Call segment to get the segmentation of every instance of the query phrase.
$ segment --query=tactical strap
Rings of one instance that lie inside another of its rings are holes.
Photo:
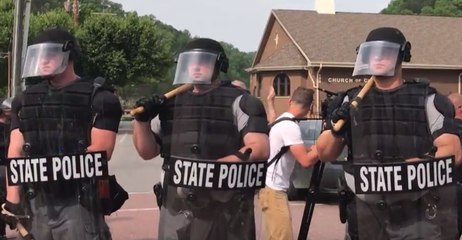
[[[282,146],[279,151],[268,163],[267,167],[271,166],[273,164],[277,164],[282,156],[283,155],[288,151],[290,146]],[[283,121],[287,121],[288,120],[296,122],[304,120],[306,120],[309,118],[295,118],[287,117],[283,117],[278,119],[269,125],[271,129],[275,125]]]
[[[91,95],[91,99],[90,104],[92,104],[94,97],[98,89],[100,89],[104,84],[106,80],[104,79],[106,78],[100,77],[96,77],[93,82],[93,84],[94,88],[92,93]]]
[[[284,154],[289,150],[289,146],[283,146],[279,151],[268,163],[267,167],[271,166],[274,162],[275,163],[277,164],[282,156]]]

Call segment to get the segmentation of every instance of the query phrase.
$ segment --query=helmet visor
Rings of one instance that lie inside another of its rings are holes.
[[[190,51],[188,52],[184,52],[180,54],[178,59],[174,82],[173,83],[174,85],[179,84],[189,83],[194,84],[211,84],[212,77],[214,72],[217,59],[217,54],[213,53],[197,51]]]
[[[359,48],[355,65],[353,72],[353,76],[369,75],[376,76],[394,76],[396,67],[398,62],[398,58],[400,51],[400,44],[383,41],[372,41],[370,42],[366,42],[361,44]]]
[[[62,73],[65,69],[68,63],[69,55],[70,51],[63,51],[63,44],[55,43],[41,43],[39,44],[32,45],[27,48],[25,61],[22,74],[22,78],[35,77],[39,76],[43,77],[47,76],[51,76]]]

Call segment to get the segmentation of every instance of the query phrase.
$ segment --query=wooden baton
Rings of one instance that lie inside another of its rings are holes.
[[[192,87],[192,84],[191,84],[187,83],[189,84],[184,84],[164,94],[165,99],[169,99],[175,96],[180,93],[184,92],[188,90]],[[144,112],[144,107],[140,106],[130,111],[130,114],[133,116],[140,113]]]
[[[374,84],[374,80],[371,76],[371,78],[367,80],[366,84],[365,84],[357,95],[350,103],[350,107],[355,108],[357,107],[363,98],[373,85]],[[333,128],[335,131],[339,131],[343,126],[345,123],[346,122],[342,119],[340,119],[334,124]]]

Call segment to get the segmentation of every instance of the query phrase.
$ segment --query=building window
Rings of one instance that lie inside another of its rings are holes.
[[[280,73],[278,74],[277,74],[273,81],[273,87],[275,90],[276,97],[277,96],[290,96],[290,80],[287,74],[285,73]]]
[[[262,77],[261,76],[257,74],[257,80],[255,85],[253,89],[253,95],[257,97],[261,97],[262,80]]]

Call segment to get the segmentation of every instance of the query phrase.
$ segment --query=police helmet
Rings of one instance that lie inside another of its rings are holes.
[[[220,43],[212,39],[206,38],[198,38],[191,41],[187,44],[183,50],[183,52],[191,51],[195,50],[213,53],[217,54],[216,65],[215,64],[216,69],[222,72],[226,73],[228,69],[229,65],[229,63],[226,55],[224,49]]]
[[[377,28],[371,31],[368,35],[365,42],[361,43],[357,49],[357,56],[354,69],[353,70],[353,76],[369,75],[389,77],[395,75],[397,70],[403,61],[405,62],[409,62],[411,58],[410,49],[411,49],[411,45],[406,39],[401,31],[395,28],[389,27],[380,27],[382,28]]]
[[[52,77],[65,71],[69,61],[73,61],[77,59],[80,53],[80,47],[75,37],[66,30],[58,28],[46,30],[38,35],[27,49],[25,60],[22,73],[22,78],[39,77]]]
[[[176,62],[177,64],[173,85],[189,83],[203,85],[211,84],[214,79],[218,76],[219,72],[223,72],[226,73],[228,69],[228,61],[224,49],[218,41],[206,38],[199,38],[191,41],[187,44],[179,55]]]
[[[399,44],[401,48],[400,55],[400,59],[405,62],[410,62],[411,58],[411,43],[407,41],[404,35],[399,29],[391,27],[380,27],[382,28],[377,28],[371,31],[368,35],[366,39],[366,42],[378,41],[384,41]]]

